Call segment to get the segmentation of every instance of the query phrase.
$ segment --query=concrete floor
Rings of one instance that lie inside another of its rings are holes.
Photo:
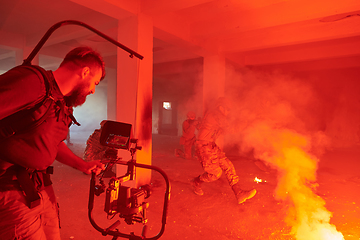
[[[234,196],[223,175],[217,182],[204,184],[203,189],[205,193],[202,197],[193,193],[189,183],[192,178],[202,173],[202,169],[197,160],[187,160],[174,157],[174,149],[178,147],[178,137],[161,135],[153,135],[153,165],[158,167],[165,171],[171,181],[171,199],[169,203],[165,233],[159,238],[165,240],[183,239],[200,240],[233,240],[237,239],[250,240],[260,239],[287,240],[296,239],[290,233],[290,228],[285,222],[289,204],[275,199],[274,194],[277,184],[277,174],[275,170],[264,171],[256,165],[253,159],[236,156],[230,156],[245,188],[256,188],[258,192],[254,198],[240,205],[237,204]],[[325,154],[319,163],[316,194],[326,201],[326,208],[333,214],[331,221],[342,234],[346,240],[360,239],[360,195],[359,191],[360,183],[359,163],[360,159],[360,147],[355,147],[350,149],[342,149],[334,150]],[[53,177],[54,187],[60,207],[61,229],[62,239],[96,240],[101,239],[112,239],[112,236],[102,236],[90,223],[88,216],[88,207],[90,176],[86,175],[59,163],[54,162],[55,172]],[[149,203],[148,216],[148,229],[146,237],[156,239],[161,227],[161,220],[165,191],[165,183],[161,175],[155,172],[152,175],[152,195],[147,199]],[[103,207],[105,201],[104,194],[95,198],[94,219],[102,228],[107,228],[118,219],[122,220],[118,230],[123,233],[128,234],[133,231],[136,236],[141,236],[142,224],[127,225],[124,221],[117,216],[111,220],[107,220]],[[77,154],[82,155],[88,133],[72,133],[71,140],[73,144],[70,148]],[[255,176],[266,181],[262,183],[254,183]],[[336,240],[331,238],[325,240]]]

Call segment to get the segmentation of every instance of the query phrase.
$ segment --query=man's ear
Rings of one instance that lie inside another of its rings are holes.
[[[86,78],[89,74],[90,76],[90,68],[88,67],[83,67],[81,73],[81,75],[82,79]]]

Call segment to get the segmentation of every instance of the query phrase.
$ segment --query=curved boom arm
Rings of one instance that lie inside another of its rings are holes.
[[[134,56],[142,60],[143,56],[136,52],[125,46],[108,36],[92,27],[82,22],[74,20],[66,20],[57,23],[52,26],[45,34],[29,55],[24,61],[23,64],[31,64],[31,62],[36,55],[54,31],[62,26],[73,24],[73,25],[77,25],[82,26],[94,32],[105,39],[126,51],[130,53],[130,57]]]

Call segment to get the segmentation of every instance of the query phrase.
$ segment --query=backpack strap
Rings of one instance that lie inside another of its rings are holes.
[[[45,120],[48,115],[50,107],[54,101],[51,92],[51,82],[48,78],[46,71],[42,68],[38,66],[30,65],[22,65],[18,67],[23,67],[32,71],[41,79],[44,79],[44,83],[46,88],[46,93],[45,97],[41,99],[36,102],[34,107],[30,109],[25,109],[11,115],[5,118],[0,121],[0,140],[7,138],[19,132],[26,130],[32,129],[38,126]]]
[[[59,104],[59,101],[56,100],[52,94],[52,90],[54,82],[50,80],[45,69],[35,65],[29,65],[23,64],[18,67],[23,67],[32,71],[42,80],[43,78],[46,89],[46,93],[45,97],[35,102],[35,106],[30,109],[25,109],[11,115],[1,120],[0,121],[0,140],[6,139],[19,132],[24,132],[24,131],[33,129],[40,125],[49,115],[51,106],[55,103],[55,104]],[[73,108],[69,107],[69,116],[74,124],[80,126],[80,125],[75,118],[72,113],[72,109]]]
[[[27,65],[23,64],[22,66],[26,67],[30,69],[36,73],[40,78],[42,76],[46,81],[44,81],[46,86],[47,92],[47,97],[55,101],[52,95],[51,94],[51,89],[50,85],[52,84],[48,78],[47,75],[46,71],[42,68],[36,65]],[[73,115],[72,111],[71,109],[70,117],[72,121],[74,124],[79,126],[81,125],[76,119]],[[41,76],[39,75],[41,74]]]

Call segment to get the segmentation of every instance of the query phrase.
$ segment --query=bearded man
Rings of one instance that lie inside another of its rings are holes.
[[[87,47],[79,47],[69,51],[56,71],[46,71],[38,66],[28,65],[17,66],[0,76],[0,205],[0,235],[2,240],[25,239],[32,240],[45,239],[60,240],[58,209],[50,177],[52,170],[51,164],[56,160],[88,174],[94,171],[97,175],[105,167],[99,160],[87,162],[73,153],[64,142],[72,122],[78,124],[72,114],[72,108],[83,104],[89,94],[95,93],[95,87],[105,76],[104,62],[100,54]]]

